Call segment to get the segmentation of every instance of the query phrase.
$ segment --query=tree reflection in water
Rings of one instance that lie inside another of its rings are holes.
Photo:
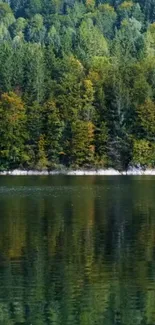
[[[30,324],[37,325],[49,324],[60,325],[108,325],[119,324],[124,325],[155,324],[155,311],[154,307],[155,297],[155,205],[154,197],[155,179],[150,177],[64,177],[60,177],[1,178],[0,191],[0,325]]]

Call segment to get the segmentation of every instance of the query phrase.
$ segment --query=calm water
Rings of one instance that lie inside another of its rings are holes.
[[[55,176],[51,177],[0,177],[0,325],[44,325],[111,325],[118,324],[122,325],[155,324],[155,177],[78,177]]]

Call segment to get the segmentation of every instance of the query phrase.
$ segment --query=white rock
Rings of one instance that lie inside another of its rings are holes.
[[[73,175],[77,176],[81,176],[88,175],[86,176],[96,175],[103,176],[107,176],[130,175],[136,176],[137,175],[155,175],[155,169],[148,169],[144,170],[141,168],[130,168],[126,171],[118,172],[120,171],[110,168],[109,169],[87,170],[65,170],[67,169],[61,170],[56,170],[50,171],[44,170],[40,171],[34,170],[21,170],[17,169],[10,171],[4,171],[0,172],[0,175],[5,176],[5,175],[18,176],[22,176],[27,175],[31,176],[47,175],[66,175],[73,176]]]

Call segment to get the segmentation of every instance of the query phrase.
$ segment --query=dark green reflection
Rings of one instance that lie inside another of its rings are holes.
[[[59,325],[108,325],[119,324],[124,325],[155,324],[155,184],[155,177],[62,177],[0,177],[0,325],[17,325],[21,324],[34,325],[50,324]]]

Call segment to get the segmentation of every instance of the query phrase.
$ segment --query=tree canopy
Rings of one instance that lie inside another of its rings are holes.
[[[133,165],[141,165],[145,167],[155,167],[155,67],[155,1],[120,1],[108,0],[104,1],[92,0],[83,1],[67,0],[11,0],[0,2],[0,135],[0,169],[25,168],[58,168],[64,165],[68,167],[114,167],[121,170]]]

